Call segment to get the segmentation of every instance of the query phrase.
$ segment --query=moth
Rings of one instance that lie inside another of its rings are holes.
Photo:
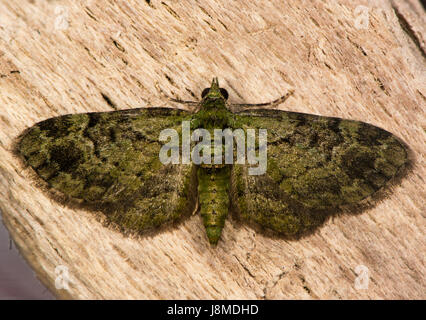
[[[409,165],[408,147],[390,132],[364,122],[272,109],[290,96],[291,92],[272,102],[257,104],[232,104],[228,102],[228,92],[219,86],[218,79],[214,78],[210,87],[203,90],[201,102],[173,100],[196,108],[191,112],[173,108],[143,108],[115,111],[65,115],[45,120],[26,130],[18,139],[17,150],[24,160],[45,182],[49,188],[85,207],[104,213],[108,221],[118,226],[124,231],[141,233],[180,221],[199,209],[210,245],[217,245],[229,211],[239,219],[290,238],[296,238],[315,230],[331,215],[347,208],[355,208],[383,189]],[[210,131],[217,129],[267,129],[267,168],[262,175],[249,175],[250,164],[235,163],[227,164],[161,163],[159,153],[165,142],[158,138],[163,129],[174,129],[181,135],[182,121],[189,121],[192,129],[203,128]]]

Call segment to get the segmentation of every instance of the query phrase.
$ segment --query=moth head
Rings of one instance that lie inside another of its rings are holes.
[[[209,88],[205,88],[202,92],[201,96],[203,100],[207,99],[211,100],[215,100],[220,99],[227,100],[229,95],[227,91],[223,88],[219,88],[218,78],[216,77],[212,79],[211,87]]]

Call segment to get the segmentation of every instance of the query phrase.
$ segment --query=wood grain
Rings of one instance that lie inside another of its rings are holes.
[[[0,207],[4,221],[20,250],[45,285],[60,298],[87,299],[135,298],[148,299],[294,299],[425,299],[425,150],[426,61],[424,51],[424,11],[418,1],[325,1],[276,0],[259,2],[198,0],[166,1],[84,1],[0,0]],[[178,98],[190,100],[208,86],[213,76],[217,76],[235,102],[262,102],[275,99],[291,89],[296,92],[280,108],[290,110],[366,121],[396,134],[409,145],[415,156],[414,170],[398,185],[392,188],[392,195],[361,215],[344,215],[330,220],[314,234],[295,242],[271,238],[229,219],[217,248],[210,248],[199,215],[195,215],[178,227],[151,237],[126,237],[114,230],[104,227],[100,218],[90,213],[61,206],[38,188],[32,174],[12,153],[13,142],[22,131],[36,122],[61,114],[163,105],[167,103],[160,91]],[[55,267],[68,266],[72,282],[68,290],[55,288]],[[368,267],[370,279],[368,289],[358,290],[354,286],[358,264]],[[369,25],[365,30],[355,27],[357,5],[369,8]]]

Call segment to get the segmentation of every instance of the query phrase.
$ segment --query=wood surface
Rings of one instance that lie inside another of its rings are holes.
[[[89,299],[425,299],[425,116],[426,97],[425,12],[419,1],[322,1],[318,0],[224,1],[203,0],[161,1],[0,0],[0,208],[4,222],[23,255],[46,286],[59,298]],[[374,208],[357,215],[344,215],[331,219],[313,234],[297,241],[288,241],[267,236],[231,219],[227,220],[221,240],[216,248],[210,248],[200,215],[194,215],[176,228],[148,237],[127,237],[101,223],[103,219],[83,210],[74,210],[59,204],[38,188],[34,175],[13,153],[13,143],[21,132],[39,121],[55,116],[72,113],[155,106],[175,106],[164,99],[163,94],[187,100],[197,99],[214,76],[218,76],[221,86],[227,89],[233,102],[266,102],[294,89],[294,93],[279,109],[361,120],[379,126],[399,136],[414,152],[414,169]],[[55,288],[57,266],[67,266],[71,280],[69,290]],[[357,269],[359,265],[367,266],[369,277],[368,289],[356,289]],[[368,8],[369,26],[359,25],[359,5]]]

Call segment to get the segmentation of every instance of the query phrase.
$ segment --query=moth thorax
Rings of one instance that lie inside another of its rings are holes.
[[[221,140],[221,143],[217,144],[218,141],[215,142],[215,137],[213,132],[211,132],[210,151],[210,155],[211,163],[209,164],[203,163],[202,162],[201,167],[206,168],[217,168],[215,169],[223,168],[226,164],[226,157],[225,159],[226,150],[223,137]]]

